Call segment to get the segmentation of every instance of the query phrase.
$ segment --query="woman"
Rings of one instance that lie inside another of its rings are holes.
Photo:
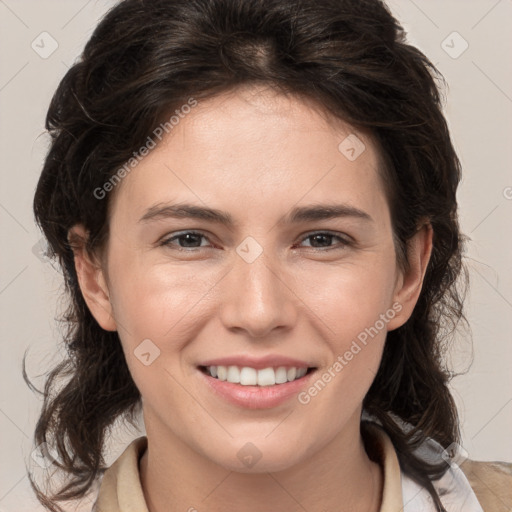
[[[204,510],[283,510],[292,511],[501,510],[510,505],[510,465],[467,462],[457,451],[460,430],[441,353],[447,333],[463,316],[458,278],[464,276],[461,258],[463,239],[458,227],[456,193],[461,171],[441,109],[435,69],[423,54],[405,42],[404,32],[381,1],[169,0],[124,0],[109,12],[96,29],[79,60],[64,77],[50,105],[46,125],[53,139],[34,198],[34,213],[65,273],[69,301],[69,358],[50,373],[35,439],[56,449],[55,463],[70,479],[53,493],[35,488],[41,503],[55,511],[64,500],[79,499],[99,483],[94,509],[98,512]],[[109,469],[104,468],[103,447],[116,418],[133,419],[141,407],[147,436],[135,440]]]

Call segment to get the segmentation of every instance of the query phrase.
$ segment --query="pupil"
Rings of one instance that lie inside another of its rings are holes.
[[[320,239],[324,239],[324,241],[329,241],[332,239],[333,235],[317,234],[318,235],[313,235],[312,238],[314,240]],[[327,245],[329,244],[325,244],[323,245]],[[314,244],[315,243],[311,244],[314,245]]]
[[[179,238],[182,240],[185,239],[185,244],[183,244],[187,247],[191,247],[195,243],[199,242],[200,244],[200,235],[194,234],[185,234],[187,235],[183,235]],[[191,243],[192,245],[189,244]]]

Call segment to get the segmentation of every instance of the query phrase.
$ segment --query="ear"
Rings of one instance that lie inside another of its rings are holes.
[[[409,265],[407,270],[399,272],[393,299],[393,303],[402,308],[393,307],[397,313],[395,317],[388,322],[388,332],[403,325],[411,316],[420,294],[427,267],[431,256],[433,240],[433,230],[431,224],[426,222],[409,241],[407,248],[407,256]]]
[[[96,258],[91,257],[86,248],[86,241],[88,237],[88,233],[81,224],[77,224],[68,231],[68,240],[73,250],[76,271],[80,288],[85,301],[91,313],[102,328],[108,331],[116,331],[117,327],[113,315],[113,310],[109,298],[109,292],[104,273],[100,264]]]

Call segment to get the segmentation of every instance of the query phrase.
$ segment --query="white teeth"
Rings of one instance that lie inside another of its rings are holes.
[[[217,378],[222,381],[226,381],[227,379],[227,370],[225,366],[218,366],[217,369]]]
[[[297,368],[297,373],[296,378],[300,378],[304,376],[307,372],[307,368],[299,368],[298,370]]]
[[[227,370],[227,379],[225,379],[229,382],[235,383],[239,383],[240,381],[240,371],[238,367],[236,366],[229,366]]]
[[[275,368],[270,367],[258,370],[250,367],[226,366],[218,365],[220,366],[208,366],[207,371],[210,375],[222,381],[226,381],[232,383],[238,383],[242,385],[248,385],[271,386],[277,384],[281,384],[293,381],[304,376],[307,372],[307,368],[301,368],[293,367],[287,368],[283,366]]]
[[[278,367],[276,371],[275,372],[275,380],[276,384],[286,383],[288,381],[287,376],[287,369],[284,367]]]
[[[240,384],[245,385],[257,385],[257,371],[253,368],[247,367],[243,367],[240,372]]]
[[[267,368],[259,370],[258,371],[258,385],[261,386],[267,386],[274,385],[275,383],[275,373],[274,369],[270,367],[271,368]]]

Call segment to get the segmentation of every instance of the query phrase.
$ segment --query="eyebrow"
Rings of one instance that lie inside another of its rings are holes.
[[[226,226],[231,228],[237,224],[230,214],[213,208],[203,207],[185,203],[175,204],[166,204],[159,203],[148,208],[138,222],[143,223],[168,218],[184,219],[183,218],[203,220]],[[373,222],[372,218],[367,212],[352,206],[345,204],[314,204],[309,206],[293,208],[287,215],[282,217],[278,222],[280,224],[296,224],[302,222],[324,220],[347,217],[357,218],[369,222]]]

